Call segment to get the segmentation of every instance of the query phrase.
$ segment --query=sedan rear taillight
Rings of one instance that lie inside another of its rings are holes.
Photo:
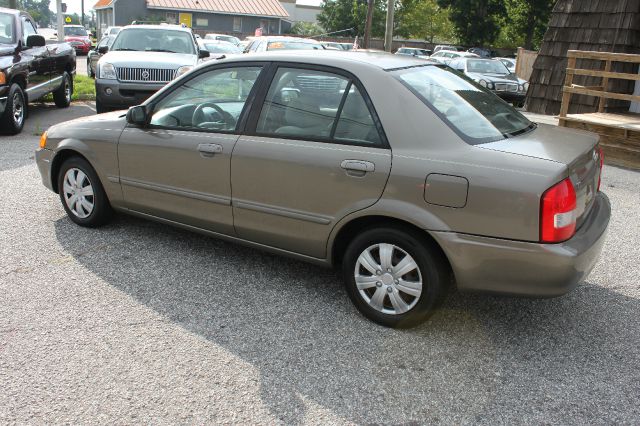
[[[550,188],[542,195],[541,202],[540,231],[540,241],[546,243],[558,243],[569,239],[575,234],[577,216],[576,207],[576,194],[572,181],[568,178]]]

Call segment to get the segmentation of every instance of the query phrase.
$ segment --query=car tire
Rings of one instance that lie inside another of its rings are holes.
[[[23,128],[27,113],[27,102],[26,97],[22,89],[17,83],[12,84],[8,93],[6,107],[1,121],[3,130],[5,128],[8,134],[17,134],[21,132]]]
[[[70,76],[67,72],[64,72],[62,82],[60,86],[57,90],[53,92],[53,97],[55,105],[59,108],[65,108],[70,107],[73,90],[73,82]]]
[[[394,328],[410,328],[427,320],[444,299],[451,281],[451,275],[447,260],[436,246],[407,229],[390,227],[369,229],[354,238],[345,251],[343,262],[343,275],[348,295],[356,307],[364,316],[381,325]]]
[[[89,60],[87,60],[87,73],[90,78],[95,78],[95,74],[92,69],[91,66],[91,64]]]
[[[109,222],[113,214],[113,211],[103,187],[94,169],[86,160],[78,156],[74,156],[64,161],[57,176],[59,196],[64,209],[70,219],[77,224],[84,227],[98,227]]]

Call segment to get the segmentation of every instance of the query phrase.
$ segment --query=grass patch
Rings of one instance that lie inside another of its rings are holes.
[[[80,75],[76,75],[74,78],[72,101],[77,101],[81,100],[85,101],[90,100],[95,100],[95,84],[93,79],[87,76]],[[41,99],[42,102],[53,102],[53,95],[49,94]]]

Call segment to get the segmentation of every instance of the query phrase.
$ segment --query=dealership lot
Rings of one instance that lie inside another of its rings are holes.
[[[605,166],[603,188],[612,200],[613,216],[602,259],[586,282],[564,298],[536,300],[453,294],[434,318],[416,329],[399,331],[382,328],[361,317],[349,302],[338,276],[331,271],[123,215],[106,227],[90,231],[73,225],[66,217],[57,196],[43,188],[33,158],[40,133],[53,123],[93,113],[92,104],[75,104],[67,111],[44,105],[34,105],[22,135],[0,138],[0,352],[0,423],[66,422],[261,423],[635,423],[640,416],[640,265],[640,173]]]

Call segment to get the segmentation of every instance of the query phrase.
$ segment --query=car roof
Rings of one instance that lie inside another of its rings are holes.
[[[228,58],[228,61],[247,62],[273,61],[332,66],[348,70],[355,64],[364,64],[373,68],[387,70],[419,66],[432,65],[440,66],[441,64],[437,62],[408,56],[390,54],[385,52],[341,51],[334,50],[312,51],[297,50],[293,51],[281,50],[283,51],[274,51],[255,53],[240,56],[241,57]],[[216,63],[216,61],[209,61],[205,63],[211,65]]]
[[[133,25],[122,26],[122,30],[133,28],[146,29],[167,29],[186,32],[191,33],[191,29],[187,27],[184,27],[180,25],[168,24],[131,24]]]
[[[299,37],[283,36],[263,36],[261,37],[256,37],[255,40],[278,41],[292,41],[307,42],[315,44],[322,44],[316,40],[312,39]]]

